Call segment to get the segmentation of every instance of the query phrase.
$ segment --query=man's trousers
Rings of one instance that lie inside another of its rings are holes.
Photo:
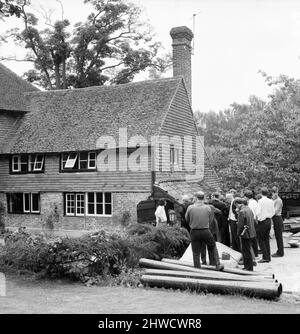
[[[266,220],[258,222],[257,231],[257,238],[259,246],[262,252],[262,256],[263,260],[270,261],[271,261],[270,246],[270,234],[271,224],[271,220],[272,219],[268,218]]]
[[[201,267],[200,260],[200,256],[201,250],[205,249],[205,246],[207,246],[208,252],[210,254],[214,254],[215,259],[215,263],[216,265],[220,264],[218,253],[216,246],[216,244],[213,236],[208,228],[206,229],[197,229],[191,230],[190,234],[191,238],[191,244],[193,255],[194,268],[195,267],[199,268]]]
[[[232,220],[229,220],[229,223],[231,235],[231,245],[234,250],[239,252],[241,251],[240,240],[237,234],[237,222]]]
[[[277,255],[282,256],[284,255],[284,251],[283,238],[282,234],[283,232],[283,220],[281,216],[273,216],[272,221],[273,219],[273,224],[274,230],[277,246]]]
[[[243,257],[244,267],[246,270],[253,271],[253,261],[252,250],[252,246],[253,240],[251,239],[241,238],[241,242],[242,250]]]

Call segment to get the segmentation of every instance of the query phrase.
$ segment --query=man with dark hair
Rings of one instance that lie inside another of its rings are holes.
[[[229,247],[230,247],[230,238],[228,222],[228,217],[229,211],[226,204],[220,200],[220,194],[216,192],[214,192],[211,197],[211,201],[209,203],[219,210],[220,210],[220,213],[216,215],[220,237],[220,242],[224,244]]]
[[[240,240],[237,234],[237,219],[235,213],[235,204],[234,197],[236,193],[237,192],[233,189],[232,188],[228,194],[226,194],[227,199],[230,200],[230,204],[228,220],[230,229],[231,241],[231,247],[235,250],[239,252],[240,252],[241,248],[240,244]]]
[[[193,204],[192,198],[193,197],[186,194],[184,196],[183,194],[182,200],[183,202],[180,213],[181,219],[181,227],[186,228],[190,233],[190,228],[188,223],[186,222],[185,215],[188,207]]]
[[[272,254],[272,257],[283,257],[284,255],[283,237],[282,235],[283,231],[283,227],[282,210],[283,204],[282,200],[279,196],[278,194],[279,190],[277,187],[273,187],[272,190],[272,197],[274,204],[275,211],[275,215],[272,217],[274,230],[277,246],[277,252],[274,254]]]
[[[192,248],[194,266],[197,268],[201,268],[200,259],[200,253],[204,243],[206,244],[209,252],[213,252],[214,256],[217,270],[223,270],[224,266],[220,264],[219,256],[215,241],[212,234],[209,229],[209,224],[212,214],[212,210],[209,205],[204,204],[204,199],[205,195],[201,190],[195,194],[196,202],[188,207],[185,217],[190,227],[191,244]]]
[[[248,190],[248,189],[244,191],[244,195],[248,202],[248,206],[252,211],[254,216],[255,228],[256,230],[257,228],[257,220],[258,208],[258,204],[256,200],[254,198],[254,194],[252,190]],[[252,241],[252,246],[254,253],[255,257],[259,256],[258,255],[258,244],[257,239],[255,236]]]
[[[270,245],[270,240],[271,219],[275,214],[275,210],[273,201],[267,197],[269,193],[268,189],[264,186],[261,190],[262,197],[258,201],[258,216],[257,237],[260,248],[262,252],[262,259],[258,263],[271,262]]]
[[[164,199],[160,199],[158,202],[158,204],[157,208],[155,212],[156,222],[156,227],[160,226],[162,224],[166,224],[167,222],[167,218],[165,209],[166,201]]]
[[[252,250],[251,252],[252,246],[252,240],[256,235],[254,223],[254,216],[252,210],[248,207],[246,199],[240,198],[236,198],[235,203],[237,207],[238,217],[237,229],[237,233],[241,240],[241,246],[243,256],[244,270],[253,271],[253,263]]]

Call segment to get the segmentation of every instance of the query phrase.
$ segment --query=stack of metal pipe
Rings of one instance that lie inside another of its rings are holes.
[[[158,287],[195,290],[201,292],[228,294],[240,294],[248,296],[275,300],[279,298],[282,293],[282,284],[277,281],[274,274],[269,274],[243,270],[235,268],[226,268],[222,271],[217,271],[214,266],[202,265],[202,268],[196,268],[189,263],[178,260],[164,258],[160,261],[146,259],[142,258],[139,262],[140,267],[146,268],[140,279],[143,284],[152,287]]]

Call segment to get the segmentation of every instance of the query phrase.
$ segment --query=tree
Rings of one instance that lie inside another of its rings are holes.
[[[18,1],[8,0],[0,0],[0,18],[2,17],[6,17],[16,15],[14,16],[20,17],[20,13],[21,9],[18,3]]]
[[[154,68],[159,71],[164,71],[169,65],[169,57],[157,57],[161,46],[159,42],[154,42],[150,27],[139,21],[140,9],[134,5],[121,0],[87,0],[83,1],[91,5],[93,9],[86,21],[75,24],[71,35],[70,30],[70,22],[65,18],[52,24],[48,17],[45,23],[50,27],[42,31],[38,27],[38,18],[31,13],[27,12],[28,0],[23,0],[20,14],[24,24],[23,31],[17,28],[8,32],[8,36],[13,36],[16,42],[23,44],[30,51],[25,60],[34,62],[34,69],[25,74],[27,80],[48,89],[77,88],[107,84],[119,84],[132,81],[135,75],[147,69]]]
[[[254,96],[250,97],[249,104],[232,104],[230,108],[217,114],[212,112],[205,114],[197,113],[198,125],[200,120],[203,125],[198,127],[204,135],[207,149],[212,159],[213,164],[222,181],[224,190],[234,187],[239,189],[247,187],[258,190],[263,185],[269,186],[278,185],[281,190],[293,191],[300,190],[300,81],[284,76],[275,80],[266,76],[267,83],[275,87],[274,93],[269,97],[269,101],[265,102]]]

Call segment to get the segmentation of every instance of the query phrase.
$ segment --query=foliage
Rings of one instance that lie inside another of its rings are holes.
[[[0,20],[2,17],[15,16],[20,17],[21,9],[19,3],[21,1],[4,0],[0,0]]]
[[[158,57],[158,53],[161,46],[159,42],[154,42],[150,27],[145,23],[140,22],[140,9],[136,6],[123,0],[87,0],[83,2],[91,7],[91,12],[85,21],[76,23],[72,28],[68,19],[63,18],[53,23],[46,12],[46,29],[41,30],[38,18],[28,11],[28,0],[23,0],[20,13],[24,26],[23,30],[17,27],[7,32],[7,36],[2,37],[8,39],[13,38],[15,42],[25,47],[29,52],[25,60],[33,62],[35,69],[28,71],[25,75],[28,81],[35,83],[47,89],[55,89],[78,88],[108,84],[120,84],[132,81],[135,75],[147,69],[154,69],[160,72],[165,70],[169,63],[169,57]]]
[[[7,235],[5,244],[0,253],[0,265],[3,270],[13,269],[37,273],[43,277],[58,277],[79,280],[88,284],[93,284],[101,279],[122,275],[115,281],[132,285],[131,281],[135,281],[135,272],[131,270],[136,267],[140,258],[145,257],[158,259],[164,257],[181,256],[190,242],[188,234],[184,229],[169,227],[157,229],[153,227],[147,230],[144,226],[132,228],[126,238],[116,235],[108,235],[103,230],[77,238],[60,238],[48,240],[42,235],[31,235],[23,231],[17,232]]]
[[[276,80],[266,76],[267,83],[275,88],[274,92],[266,102],[254,96],[250,97],[249,104],[241,104],[233,103],[229,109],[217,113],[211,112],[206,114],[198,112],[195,117],[200,131],[205,137],[206,149],[219,176],[225,190],[233,187],[239,189],[246,187],[256,189],[264,185],[269,186],[277,185],[283,191],[295,191],[300,188],[300,81],[282,76]]]
[[[177,257],[182,256],[187,247],[190,242],[189,234],[186,229],[175,226],[173,227],[166,226],[162,226],[157,228],[149,224],[136,224],[128,230],[128,234],[131,235],[131,241],[132,249],[134,250],[132,255],[138,257],[138,259],[133,259],[137,262],[139,258],[145,257],[146,258],[159,260],[164,257]]]

